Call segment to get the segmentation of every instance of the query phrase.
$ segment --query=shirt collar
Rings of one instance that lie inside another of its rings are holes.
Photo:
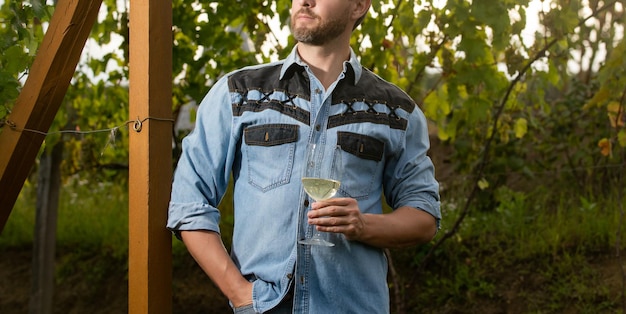
[[[302,61],[297,51],[297,44],[291,52],[284,61],[281,69],[280,78],[278,78],[282,80],[286,74],[293,72],[299,68],[306,67],[306,63]],[[360,63],[357,58],[355,53],[351,47],[350,50],[350,56],[349,60],[345,61],[343,70],[347,78],[353,77],[354,79],[353,84],[356,85],[360,78],[362,73],[362,69]]]

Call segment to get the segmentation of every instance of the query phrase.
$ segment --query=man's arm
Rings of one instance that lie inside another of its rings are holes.
[[[359,211],[357,200],[350,198],[333,198],[328,200],[312,203],[312,210],[308,214],[310,224],[317,225],[318,230],[328,232],[343,233],[347,239],[362,242],[374,246],[384,248],[403,247],[425,243],[429,242],[436,235],[437,226],[435,217],[425,211],[406,206],[401,207],[388,214],[363,214]]]
[[[362,214],[364,225],[363,230],[358,236],[357,240],[379,247],[403,247],[426,243],[433,239],[437,230],[437,226],[435,217],[423,210],[405,206],[399,208],[388,214]]]
[[[248,282],[242,275],[228,254],[218,233],[209,231],[197,230],[199,231],[181,231],[180,235],[188,250],[192,256],[203,270],[231,302],[234,307],[240,307],[252,303],[252,283]]]

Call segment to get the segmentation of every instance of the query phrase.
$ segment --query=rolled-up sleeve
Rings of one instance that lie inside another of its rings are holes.
[[[232,140],[231,136],[232,110],[230,97],[226,78],[222,78],[213,87],[205,97],[198,108],[196,124],[193,131],[183,139],[183,150],[175,171],[168,213],[167,228],[174,232],[178,237],[178,231],[189,230],[206,230],[219,232],[220,213],[217,207],[226,190],[232,164]]]
[[[429,213],[437,219],[437,224],[439,228],[441,216],[440,205],[439,184],[435,178],[433,163],[427,154],[430,146],[426,120],[421,110],[416,107],[414,111],[409,114],[408,124],[404,139],[396,154],[388,163],[385,172],[385,193],[389,204],[395,209],[403,206],[407,206],[423,210]]]

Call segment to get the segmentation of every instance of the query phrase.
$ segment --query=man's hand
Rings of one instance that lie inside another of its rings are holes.
[[[324,232],[343,233],[348,240],[357,241],[381,248],[396,247],[403,247],[430,242],[437,231],[436,219],[426,211],[406,206],[402,206],[387,214],[363,214],[359,209],[357,201],[351,198],[332,198],[327,200],[312,203],[312,210],[308,212],[308,223],[316,226],[316,230]]]
[[[348,240],[358,240],[365,229],[363,215],[359,209],[357,201],[352,198],[333,198],[322,201],[312,203],[312,210],[308,212],[308,223],[316,226],[317,231],[339,233],[341,233],[345,235]]]

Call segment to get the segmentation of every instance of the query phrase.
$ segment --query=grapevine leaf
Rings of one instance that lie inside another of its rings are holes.
[[[624,128],[618,132],[617,137],[618,143],[621,147],[626,148],[626,129]]]
[[[602,138],[598,143],[598,147],[599,147],[601,151],[600,151],[603,156],[608,156],[612,153],[611,152],[612,149],[610,140],[606,138]]]
[[[485,178],[481,178],[478,182],[478,187],[482,190],[484,190],[488,188],[489,187],[489,183]]]
[[[524,137],[524,136],[527,132],[528,121],[524,118],[520,118],[516,120],[514,129],[516,138],[520,139],[520,138]]]

